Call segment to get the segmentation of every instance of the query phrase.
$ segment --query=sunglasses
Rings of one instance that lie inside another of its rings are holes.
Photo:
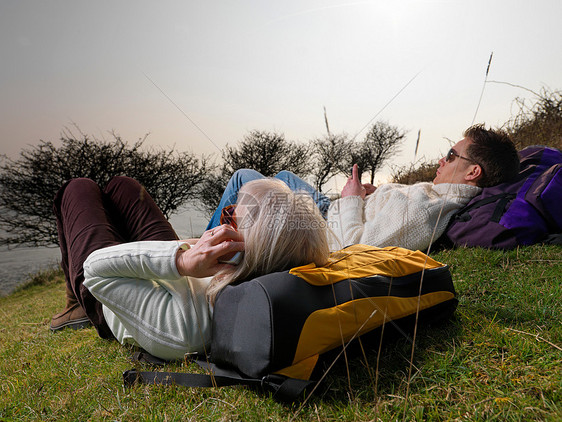
[[[479,165],[477,162],[467,157],[462,156],[456,152],[452,147],[448,152],[445,158],[447,162],[451,162],[454,161],[454,157],[457,157]]]
[[[235,229],[237,229],[237,225],[236,220],[234,215],[235,211],[236,205],[232,204],[233,205],[227,205],[229,206],[223,208],[221,212],[220,220],[219,220],[221,225],[226,224],[230,225],[231,226]]]

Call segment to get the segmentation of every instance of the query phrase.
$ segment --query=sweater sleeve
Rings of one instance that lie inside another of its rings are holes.
[[[156,278],[161,279],[176,279],[180,277],[176,267],[176,256],[178,249],[187,247],[184,243],[177,241],[141,241],[121,244],[96,250],[90,254],[84,263],[84,273],[91,276],[106,277],[120,277],[146,279]]]
[[[138,345],[154,355],[166,359],[180,359],[186,352],[203,351],[210,338],[211,316],[204,292],[211,278],[201,279],[180,276],[175,265],[176,252],[183,245],[179,242],[173,241],[162,242],[144,241],[123,244],[98,250],[92,253],[84,263],[85,285],[104,306],[104,315],[112,331],[120,342],[124,342],[125,338],[132,337]]]
[[[337,250],[350,245],[359,243],[364,231],[364,200],[359,196],[347,196],[334,201],[330,206],[328,212],[328,224],[331,230],[332,238],[330,244],[330,250]]]

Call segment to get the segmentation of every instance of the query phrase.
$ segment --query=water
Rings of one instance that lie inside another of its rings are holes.
[[[4,247],[0,249],[0,297],[11,293],[19,286],[28,280],[31,275],[36,273],[40,270],[56,266],[60,261],[61,255],[58,247],[27,247],[9,248]],[[169,218],[170,222],[180,237],[181,238],[199,237],[203,232],[209,220],[198,211],[191,208],[187,208]]]
[[[17,287],[29,279],[30,275],[38,272],[39,270],[56,266],[60,260],[60,250],[56,247],[37,247],[33,248],[23,247],[13,248],[9,249],[4,246],[0,251],[0,297],[9,294]]]
[[[185,238],[200,237],[204,231],[210,219],[200,212],[192,208],[187,208],[170,217],[170,222],[180,238]]]

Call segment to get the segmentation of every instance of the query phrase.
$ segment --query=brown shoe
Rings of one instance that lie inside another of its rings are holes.
[[[67,287],[66,294],[67,298],[65,309],[60,313],[53,316],[51,321],[50,328],[53,332],[66,328],[70,328],[76,330],[85,328],[91,325],[90,321],[83,309],[76,299],[73,292]]]

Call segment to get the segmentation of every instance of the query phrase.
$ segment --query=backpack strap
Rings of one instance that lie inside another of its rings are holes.
[[[562,246],[562,233],[555,233],[548,236],[544,239],[542,243],[550,245],[557,245]]]
[[[155,366],[163,366],[171,361],[164,360],[153,355],[143,350],[133,352],[131,359],[133,362],[137,362],[149,364]]]
[[[469,213],[471,211],[491,203],[498,202],[491,217],[491,221],[499,222],[506,209],[509,202],[515,198],[517,194],[509,193],[501,193],[489,197],[478,200],[473,203],[466,206],[457,212],[454,217],[454,221],[460,221],[464,222],[468,221],[472,218]]]
[[[497,203],[491,218],[491,221],[494,222],[498,223],[505,212],[508,204],[511,200],[515,199],[516,195],[514,194],[502,194]]]
[[[138,371],[135,369],[124,371],[123,376],[124,385],[130,387],[136,383],[141,384],[166,385],[180,385],[186,387],[218,387],[234,385],[260,386],[262,382],[258,379],[247,379],[236,377],[202,374],[174,372]]]
[[[165,385],[180,385],[186,387],[201,387],[206,388],[239,385],[261,388],[273,392],[273,397],[278,400],[286,402],[293,402],[302,395],[306,388],[315,384],[315,381],[310,381],[295,379],[273,374],[267,375],[260,379],[243,377],[236,372],[220,369],[220,374],[199,374],[193,373],[138,371],[134,369],[123,372],[123,382],[126,387],[130,387],[137,383],[142,384]],[[204,367],[206,363],[196,362]],[[214,367],[216,373],[219,369]]]

